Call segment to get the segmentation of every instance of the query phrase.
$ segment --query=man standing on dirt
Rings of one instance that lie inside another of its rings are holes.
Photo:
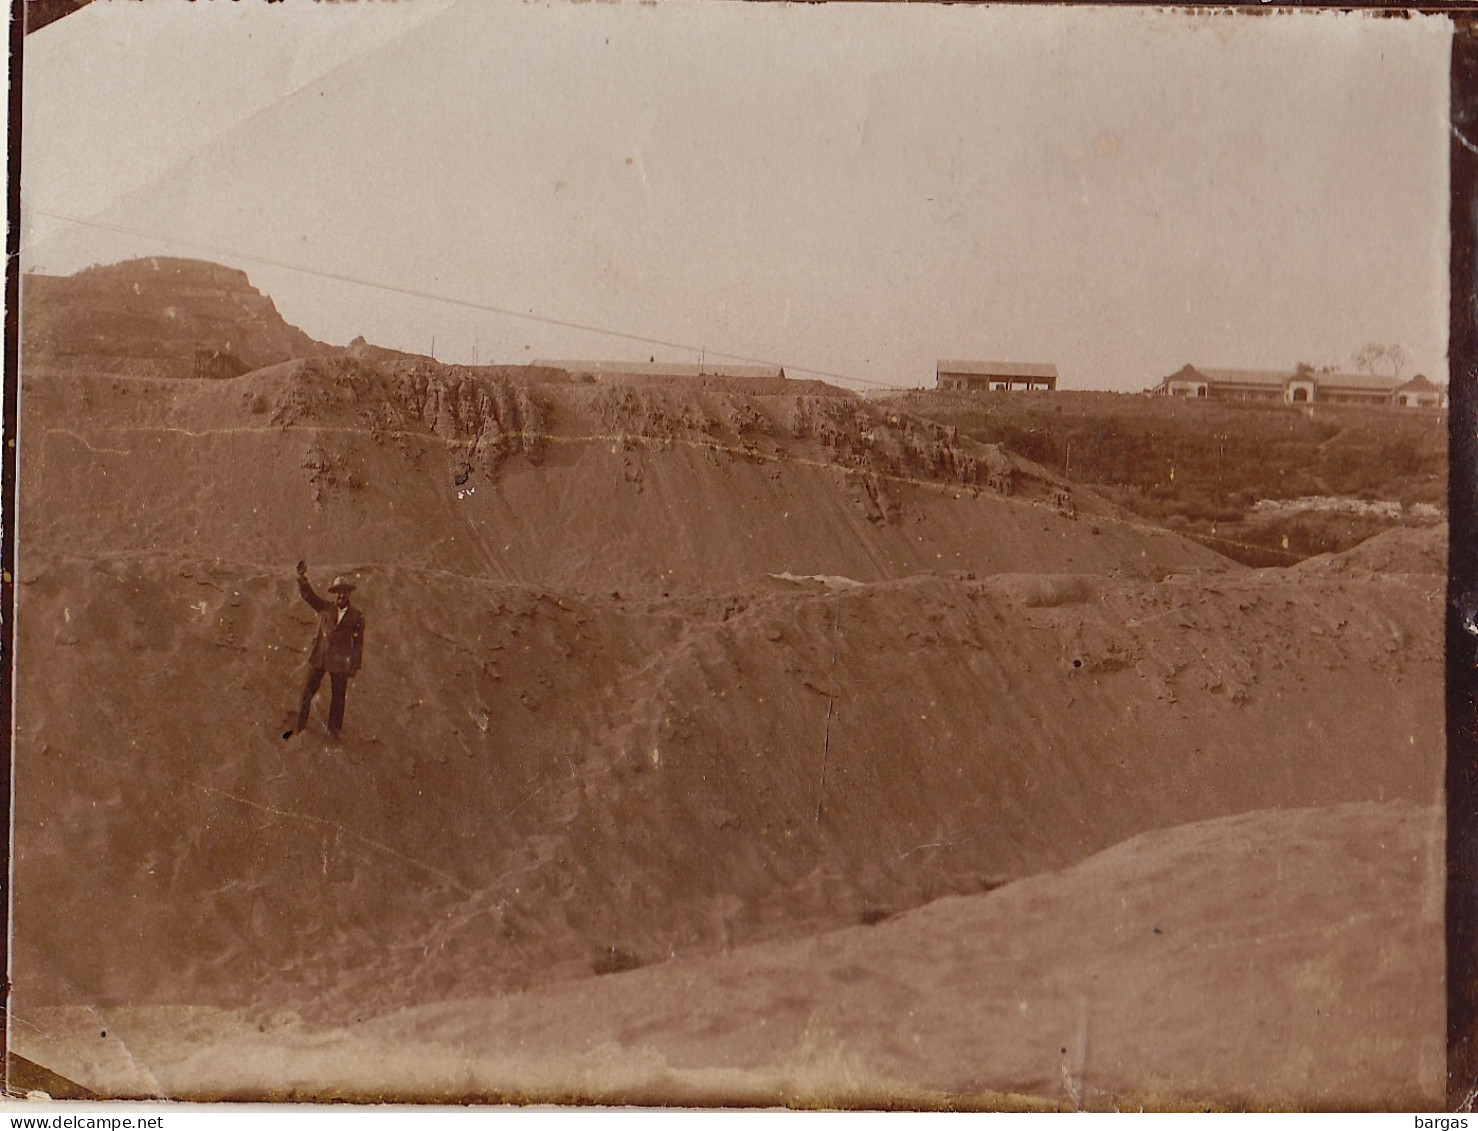
[[[327,600],[316,594],[308,580],[306,563],[300,560],[297,564],[297,578],[301,596],[318,614],[317,633],[309,656],[307,677],[304,685],[296,730],[300,733],[306,728],[312,702],[326,672],[331,680],[331,701],[328,722],[329,738],[338,739],[341,731],[348,680],[360,669],[365,619],[361,611],[351,606],[350,597],[354,584],[343,576],[336,577],[328,590],[335,600]]]

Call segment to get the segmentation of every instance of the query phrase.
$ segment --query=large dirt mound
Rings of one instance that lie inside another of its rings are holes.
[[[251,286],[245,273],[199,260],[153,257],[93,268],[65,277],[26,275],[23,284],[23,349],[28,363],[174,377],[221,377],[295,357],[310,356],[324,348],[282,319],[272,302]]]
[[[1448,542],[1445,524],[1426,527],[1390,530],[1370,538],[1344,553],[1320,555],[1300,563],[1292,569],[1290,573],[1374,573],[1445,574],[1447,569]]]
[[[105,1093],[195,1098],[581,1099],[608,1102],[1075,1108],[1205,1105],[1430,1110],[1443,1102],[1442,813],[1399,802],[1260,812],[1146,834],[1065,870],[1014,883],[992,893],[945,899],[886,921],[512,995],[423,1007],[342,1028],[326,1029],[283,1014],[264,1024],[230,1011],[168,1008],[40,1010],[37,1027],[17,1027],[17,1047]]]

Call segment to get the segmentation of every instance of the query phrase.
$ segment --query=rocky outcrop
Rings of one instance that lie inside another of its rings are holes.
[[[680,439],[693,441],[719,437],[723,429],[718,417],[709,412],[698,396],[675,397],[665,388],[625,385],[602,388],[592,401],[595,417],[602,431],[620,438],[629,445],[639,440],[655,441],[661,445],[668,445]]]
[[[466,466],[493,473],[508,456],[523,455],[536,465],[541,461],[547,444],[548,412],[528,386],[502,376],[482,375],[461,367],[449,367],[423,361],[398,368],[395,375],[396,396],[418,423],[440,437],[466,444]]]

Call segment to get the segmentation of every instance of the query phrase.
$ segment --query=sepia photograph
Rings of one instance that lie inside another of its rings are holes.
[[[9,1098],[1001,1111],[1440,1110],[1448,1107],[1446,668],[1449,625],[1472,666],[1478,594],[1447,600],[1452,21],[1438,16],[999,5],[729,3],[722,0],[428,0],[250,3],[99,0],[25,28],[20,175],[15,524],[8,1091]]]

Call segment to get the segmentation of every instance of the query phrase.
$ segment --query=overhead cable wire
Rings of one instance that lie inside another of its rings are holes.
[[[704,353],[734,362],[780,367],[788,371],[879,388],[903,388],[896,383],[782,362],[622,331],[543,314],[530,310],[526,311],[313,267],[225,247],[201,243],[146,230],[34,208],[32,214],[63,222],[110,232],[157,240],[169,245],[207,254],[222,256],[296,273],[399,295],[643,344],[692,353]]]

